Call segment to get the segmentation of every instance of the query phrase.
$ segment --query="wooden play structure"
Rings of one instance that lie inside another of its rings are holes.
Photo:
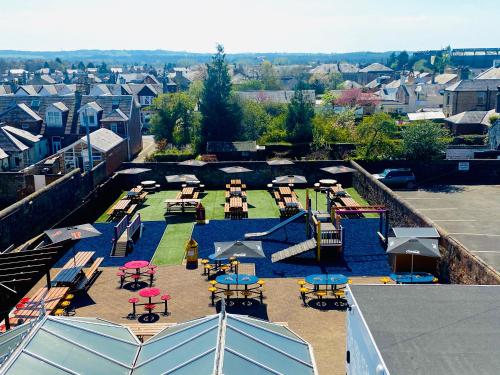
[[[143,226],[141,221],[140,214],[138,214],[129,222],[128,216],[124,216],[114,228],[114,235],[111,256],[118,257],[125,257],[130,246],[133,242],[133,238],[138,232],[138,237],[139,239],[142,235]]]

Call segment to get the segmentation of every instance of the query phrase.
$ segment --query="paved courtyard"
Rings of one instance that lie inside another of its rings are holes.
[[[457,240],[463,244],[472,252],[496,269],[500,272],[500,185],[485,185],[457,186],[444,186],[433,189],[423,189],[416,191],[397,191],[396,193],[414,207],[417,211],[426,216],[436,224],[444,229]]]

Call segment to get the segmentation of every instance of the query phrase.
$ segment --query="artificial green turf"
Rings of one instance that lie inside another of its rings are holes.
[[[362,206],[369,206],[369,203],[362,197],[360,195],[352,186],[351,188],[347,188],[345,189],[348,194],[359,204]],[[379,216],[378,214],[374,213],[367,213],[362,215],[365,217],[368,218],[378,218]]]
[[[118,198],[108,207],[105,210],[101,215],[95,222],[98,223],[103,223],[108,222],[109,218],[109,216],[107,213],[108,210],[112,207],[120,200],[126,195],[126,192],[122,192]]]
[[[141,221],[165,221],[165,212],[166,212],[164,200],[167,199],[173,199],[179,191],[159,191],[161,192],[152,193],[148,194],[146,200],[140,207],[137,211],[141,216]]]
[[[249,211],[248,216],[250,219],[255,218],[279,218],[279,210],[276,204],[274,199],[268,191],[264,190],[247,190],[247,200]]]
[[[180,215],[178,216],[171,216],[166,218],[167,223],[167,227],[157,248],[153,257],[153,263],[158,265],[181,264],[184,257],[186,244],[191,237],[194,224],[191,215]]]

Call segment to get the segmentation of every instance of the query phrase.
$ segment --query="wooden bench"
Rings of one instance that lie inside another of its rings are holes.
[[[277,202],[281,200],[281,198],[280,193],[276,190],[273,192],[274,198]]]
[[[101,263],[103,262],[104,258],[102,257],[98,257],[92,264],[91,266],[84,270],[84,276],[78,286],[77,289],[87,289],[98,274],[98,269]]]
[[[194,192],[193,195],[193,199],[198,199],[199,195],[199,192]]]
[[[243,214],[245,218],[248,218],[248,205],[245,201],[243,204]]]
[[[230,216],[230,207],[229,203],[225,203],[224,208],[224,210],[225,218],[229,218]]]
[[[175,198],[176,199],[181,199],[182,195],[182,192],[181,192],[177,193],[177,194]]]
[[[24,308],[17,310],[14,320],[15,324],[27,321],[27,320],[34,319],[40,316],[40,304],[44,299],[44,305],[46,314],[50,314],[69,291],[69,287],[53,287],[49,289],[46,287],[42,287],[34,294]]]
[[[136,208],[137,208],[137,204],[133,204],[126,210],[128,211],[126,211],[128,215],[132,215]]]

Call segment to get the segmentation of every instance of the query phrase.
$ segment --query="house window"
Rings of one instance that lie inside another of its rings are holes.
[[[95,127],[97,126],[97,122],[95,114],[96,113],[90,112],[88,114],[84,111],[81,116],[82,122],[84,126]]]
[[[481,105],[479,106],[485,105],[486,101],[486,92],[479,92],[477,95],[477,105]]]
[[[53,137],[52,138],[52,153],[54,154],[58,152],[62,147],[61,141],[61,137],[55,136]]]
[[[48,113],[47,111],[46,120],[47,126],[62,126],[62,117],[60,112],[53,111],[49,111]]]
[[[31,127],[27,124],[22,124],[22,129],[24,129],[25,130],[30,128]]]
[[[447,94],[446,97],[446,104],[447,106],[450,105],[450,94]]]
[[[141,96],[140,99],[141,105],[151,105],[153,100],[153,96]]]
[[[114,132],[114,133],[118,133],[118,125],[115,123],[111,123],[110,126],[110,130]]]

